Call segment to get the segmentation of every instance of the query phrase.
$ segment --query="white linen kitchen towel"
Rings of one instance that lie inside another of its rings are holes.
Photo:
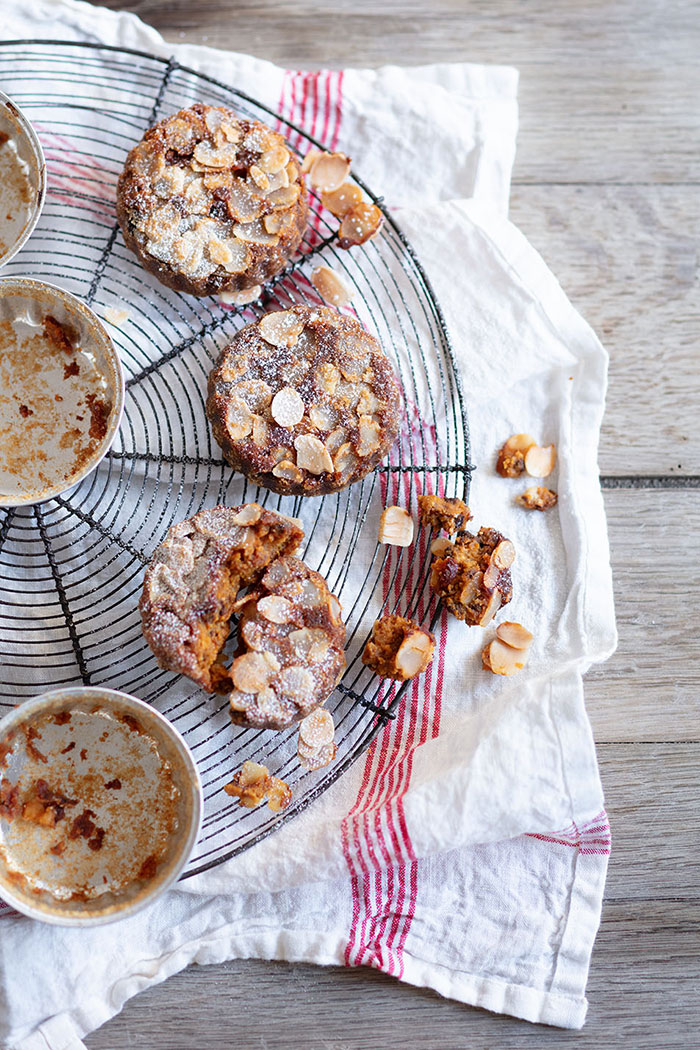
[[[0,39],[48,38],[101,41],[169,56],[239,87],[350,155],[373,190],[384,194],[427,272],[443,310],[466,390],[476,471],[470,497],[477,524],[495,525],[518,542],[512,617],[534,628],[535,642],[527,671],[510,680],[488,675],[479,666],[484,634],[442,616],[434,665],[406,693],[395,720],[384,728],[368,751],[328,792],[287,826],[236,859],[183,883],[143,914],[113,926],[88,931],[51,928],[11,914],[0,921],[0,1042],[12,1050],[68,1050],[120,1009],[127,998],[190,963],[252,956],[331,963],[368,964],[468,1003],[555,1025],[579,1028],[584,1019],[587,969],[600,914],[609,839],[593,743],[583,703],[582,673],[614,649],[615,633],[606,530],[595,459],[606,384],[606,353],[533,249],[505,217],[516,130],[515,71],[471,66],[295,74],[247,57],[186,45],[172,47],[137,19],[66,0],[30,8],[11,0],[0,13]],[[514,488],[492,471],[495,450],[507,435],[525,429],[558,446],[557,510],[529,515],[512,505]],[[411,159],[420,148],[420,181]],[[406,495],[397,479],[394,502]]]

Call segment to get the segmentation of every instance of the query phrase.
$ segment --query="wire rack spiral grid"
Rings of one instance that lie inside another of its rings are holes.
[[[425,490],[468,498],[470,473],[469,438],[462,393],[440,309],[415,254],[389,213],[380,237],[348,252],[336,248],[336,222],[312,195],[311,222],[299,254],[251,307],[228,310],[213,299],[195,300],[166,289],[145,273],[125,247],[115,219],[114,190],[127,151],[157,119],[197,101],[230,106],[243,116],[276,125],[301,154],[323,145],[245,94],[175,62],[124,49],[48,41],[17,41],[0,44],[0,82],[37,128],[47,156],[49,188],[44,213],[30,241],[4,272],[54,282],[83,298],[101,315],[108,306],[127,306],[130,320],[112,331],[128,378],[124,422],[111,452],[97,470],[67,494],[40,505],[0,513],[0,706],[10,706],[45,689],[85,684],[115,687],[152,703],[179,728],[195,754],[204,785],[205,813],[202,834],[184,877],[200,872],[242,851],[291,819],[329,787],[364,750],[393,713],[405,687],[389,687],[361,665],[361,653],[376,616],[392,610],[434,625],[439,614],[427,588],[429,538],[423,534],[411,548],[388,548],[375,542],[382,506],[400,502],[415,514],[417,493]],[[347,671],[327,705],[335,720],[338,755],[331,767],[305,774],[296,760],[296,734],[246,730],[231,726],[225,698],[208,696],[188,680],[158,668],[142,636],[137,606],[145,564],[171,524],[219,502],[231,505],[253,500],[303,519],[306,537],[299,556],[324,575],[341,601],[348,631]],[[250,485],[224,462],[212,440],[203,407],[208,373],[219,352],[238,329],[268,309],[319,301],[308,276],[319,260],[339,271],[354,288],[353,311],[381,342],[400,376],[406,408],[400,438],[387,463],[361,482],[331,497],[308,499],[281,497]],[[245,758],[261,761],[291,786],[295,800],[283,814],[237,807],[221,789]],[[372,201],[382,204],[358,177],[353,177]]]

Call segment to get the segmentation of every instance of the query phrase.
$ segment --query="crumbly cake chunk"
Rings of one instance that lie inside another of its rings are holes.
[[[286,782],[277,777],[270,775],[268,768],[264,765],[250,761],[245,761],[240,770],[233,776],[232,781],[224,786],[224,792],[239,799],[239,805],[249,808],[254,808],[266,798],[269,808],[276,812],[286,809],[292,800],[292,792]]]
[[[452,544],[446,541],[434,559],[431,567],[430,586],[434,593],[444,601],[447,608],[453,615],[471,625],[485,625],[491,621],[500,608],[512,599],[512,583],[510,567],[515,557],[515,547],[500,532],[491,528],[480,528],[476,535],[464,532]]]
[[[376,339],[354,318],[344,316],[327,307],[298,307],[267,314],[261,320],[242,329],[222,353],[210,375],[206,410],[215,436],[228,462],[255,483],[283,494],[318,495],[339,490],[369,474],[389,452],[397,436],[402,401],[394,371]]]
[[[433,659],[435,644],[434,635],[409,619],[391,613],[376,621],[371,636],[365,646],[362,656],[362,662],[380,676],[400,681],[404,681],[424,672]]]
[[[532,486],[515,498],[515,502],[526,509],[531,510],[545,511],[557,505],[558,497],[556,492],[544,486]]]
[[[294,520],[252,503],[234,507],[219,506],[201,511],[189,519],[173,526],[155,552],[146,572],[140,606],[144,634],[160,666],[186,675],[210,691],[227,692],[231,687],[230,673],[218,659],[228,636],[237,593],[243,587],[257,582],[274,558],[294,552],[303,538],[303,531]]]
[[[283,269],[300,242],[307,222],[308,204],[304,178],[289,144],[281,135],[260,122],[243,119],[225,107],[214,107],[198,103],[169,117],[152,127],[129,153],[117,187],[117,214],[127,246],[138,256],[144,267],[170,287],[198,296],[238,291],[263,284]]]
[[[295,557],[283,557],[272,563],[257,587],[242,603],[239,628],[239,649],[230,671],[234,688],[230,695],[231,716],[235,723],[262,728],[283,729],[299,721],[324,703],[341,677],[345,666],[344,648],[345,631],[338,599],[331,594],[324,578]]]
[[[448,498],[430,494],[418,495],[418,501],[422,526],[446,531],[450,535],[463,529],[465,524],[473,517],[469,508],[460,498]]]

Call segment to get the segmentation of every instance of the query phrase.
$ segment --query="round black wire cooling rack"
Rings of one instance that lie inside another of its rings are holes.
[[[126,49],[52,41],[15,41],[0,44],[0,83],[35,125],[47,156],[48,192],[42,217],[27,245],[3,272],[54,282],[81,297],[102,317],[109,308],[127,309],[129,318],[111,330],[128,378],[124,420],[112,450],[96,471],[68,493],[38,506],[0,511],[0,706],[8,707],[45,689],[86,684],[120,689],[152,703],[180,729],[196,757],[204,785],[205,814],[201,836],[185,875],[198,873],[244,850],[292,818],[335,781],[393,715],[403,690],[374,677],[360,662],[375,617],[393,610],[433,626],[438,615],[427,586],[429,536],[421,534],[411,548],[391,548],[376,543],[379,516],[384,506],[399,503],[416,515],[416,496],[425,491],[468,498],[470,473],[469,440],[463,397],[442,315],[419,261],[388,211],[380,237],[348,252],[336,248],[336,222],[312,194],[309,228],[298,255],[249,308],[226,308],[213,299],[195,300],[166,289],[146,273],[125,247],[115,218],[115,185],[127,152],[156,120],[196,101],[229,105],[243,116],[274,124],[301,154],[324,145],[242,92],[174,62]],[[171,524],[217,503],[235,504],[252,500],[301,518],[307,534],[299,556],[324,575],[342,604],[348,632],[347,672],[327,704],[335,720],[338,755],[332,766],[306,774],[296,760],[296,733],[244,730],[230,724],[225,698],[207,696],[189,680],[159,668],[143,639],[137,606],[145,564]],[[229,468],[212,439],[203,408],[208,373],[219,352],[237,330],[269,308],[320,302],[308,277],[320,260],[339,272],[353,288],[352,312],[378,337],[401,379],[405,408],[400,437],[387,462],[372,475],[343,492],[322,498],[281,497],[253,486]],[[221,790],[246,758],[262,762],[291,786],[295,800],[283,814],[240,808]],[[352,176],[371,200],[383,204],[359,178]]]

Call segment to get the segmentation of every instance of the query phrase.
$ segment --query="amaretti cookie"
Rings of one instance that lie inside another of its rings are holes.
[[[278,556],[293,554],[304,535],[296,521],[252,503],[234,507],[219,506],[199,512],[189,519],[173,526],[155,552],[146,572],[140,606],[144,634],[160,666],[186,675],[206,689],[224,693],[231,689],[230,672],[220,660],[221,651],[228,637],[237,594],[241,588],[257,582],[269,564]]]
[[[342,676],[345,665],[344,649],[345,633],[339,601],[330,592],[324,578],[295,557],[285,557],[277,560],[267,569],[258,587],[242,600],[239,628],[239,653],[235,656],[231,670],[234,689],[230,696],[231,715],[235,723],[279,730],[299,721],[324,703]]]
[[[301,241],[307,222],[308,204],[304,178],[291,148],[282,136],[260,122],[243,119],[227,108],[197,104],[163,120],[148,131],[128,155],[117,189],[117,214],[127,246],[137,255],[144,266],[167,286],[197,296],[239,291],[265,283],[283,269]]]
[[[388,453],[397,437],[401,408],[401,397],[396,376],[378,341],[357,320],[325,307],[296,306],[291,309],[270,313],[242,329],[222,352],[209,378],[207,412],[215,437],[229,463],[255,483],[282,494],[317,495],[338,491],[368,475]]]

